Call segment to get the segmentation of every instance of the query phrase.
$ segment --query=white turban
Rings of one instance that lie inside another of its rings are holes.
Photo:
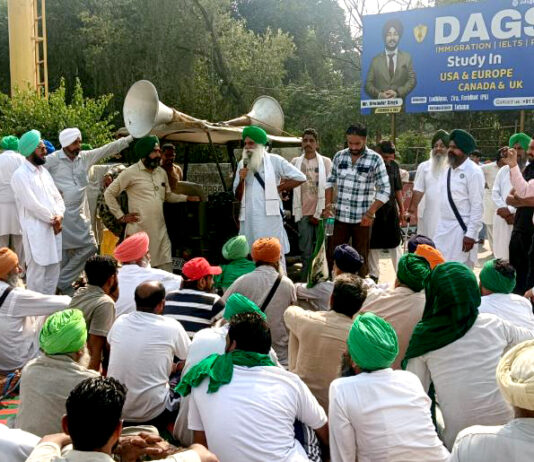
[[[529,340],[517,345],[506,353],[501,359],[498,365],[496,374],[499,387],[504,398],[515,407],[534,411],[534,340]]]
[[[81,131],[77,128],[67,128],[60,132],[59,136],[59,140],[62,148],[69,146],[71,144],[79,138],[82,139]]]

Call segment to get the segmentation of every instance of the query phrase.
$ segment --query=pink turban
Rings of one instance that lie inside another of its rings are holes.
[[[117,246],[114,252],[114,255],[117,260],[122,263],[134,262],[139,260],[147,254],[149,246],[149,238],[147,232],[138,232],[125,239],[121,244]]]

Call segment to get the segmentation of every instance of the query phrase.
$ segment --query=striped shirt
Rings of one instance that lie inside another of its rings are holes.
[[[225,305],[224,301],[216,294],[190,289],[183,289],[167,293],[163,315],[171,317],[180,322],[190,337],[192,338],[195,333],[200,330],[211,326],[211,324],[222,316]]]

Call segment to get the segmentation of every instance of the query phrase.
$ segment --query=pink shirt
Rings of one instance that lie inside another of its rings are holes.
[[[522,175],[520,170],[517,165],[510,169],[511,181],[513,187],[517,195],[521,198],[525,198],[534,196],[534,180],[526,181]]]

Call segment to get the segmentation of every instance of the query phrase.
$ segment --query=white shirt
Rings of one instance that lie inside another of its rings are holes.
[[[494,203],[492,199],[492,192],[495,180],[498,173],[499,169],[496,162],[490,162],[492,163],[480,165],[485,178],[484,201],[484,207],[483,222],[487,225],[493,225],[493,216],[495,212],[495,207]]]
[[[430,381],[434,383],[438,402],[444,418],[445,428],[442,437],[447,448],[451,449],[458,432],[467,427],[475,424],[490,425],[504,424],[513,417],[512,409],[504,400],[497,386],[495,372],[499,361],[504,351],[515,344],[534,337],[531,331],[513,325],[491,314],[481,313],[467,333],[462,337],[446,346],[409,360],[406,368],[420,377],[424,390],[429,390]]]
[[[162,413],[169,402],[169,390],[168,379],[170,375],[174,356],[184,360],[187,356],[190,340],[182,325],[175,320],[166,318],[160,315],[136,311],[117,318],[108,335],[108,341],[110,345],[110,357],[108,371],[108,375],[115,378],[125,384],[128,389],[126,400],[123,410],[123,420],[139,422],[149,421]]]
[[[515,213],[516,209],[513,207],[506,204],[506,200],[512,188],[510,176],[510,171],[509,166],[505,165],[498,172],[493,185],[492,192],[492,199],[496,210],[507,206],[511,213]]]
[[[14,194],[10,183],[14,173],[25,160],[23,156],[13,151],[7,150],[0,154],[0,236],[12,234],[21,235],[20,225],[18,217]]]
[[[503,166],[498,172],[493,185],[492,194],[492,198],[494,206],[493,225],[493,243],[492,248],[495,258],[509,259],[509,246],[513,225],[507,223],[505,219],[496,214],[496,210],[500,208],[507,208],[513,215],[516,211],[515,208],[506,204],[506,199],[512,188],[510,176],[510,170],[508,166]]]
[[[459,434],[451,455],[450,462],[532,462],[534,458],[534,418],[515,418],[503,426],[474,426],[464,430]]]
[[[181,276],[159,269],[148,267],[142,267],[136,264],[129,264],[121,266],[118,273],[119,297],[115,305],[115,312],[117,317],[123,314],[130,313],[136,311],[135,301],[134,297],[137,286],[143,282],[155,280],[160,282],[164,285],[166,293],[180,289],[182,281]]]
[[[39,344],[38,337],[44,318],[39,318],[66,309],[72,298],[64,296],[47,295],[21,288],[14,288],[4,301],[0,309],[0,371],[12,371],[22,367],[30,360],[39,355]],[[5,281],[0,281],[0,297],[9,285]]]
[[[420,164],[417,168],[414,183],[413,190],[424,193],[424,195],[418,207],[418,233],[433,239],[439,218],[439,214],[441,199],[442,184],[440,180],[441,176],[447,172],[445,168],[437,178],[432,170],[432,158]]]
[[[441,178],[441,188],[440,217],[434,238],[434,242],[447,261],[455,261],[474,264],[478,261],[478,246],[474,245],[470,252],[462,252],[463,236],[476,240],[482,227],[484,184],[485,180],[481,168],[468,158],[458,168],[450,169],[451,173],[450,183],[451,189],[451,195],[457,209],[467,228],[465,234],[460,226],[449,203],[447,193],[447,170]]]
[[[192,390],[189,413],[189,427],[192,431],[205,431],[209,449],[219,457],[220,462],[303,462],[308,461],[305,451],[295,438],[294,427],[295,418],[314,429],[318,429],[326,424],[327,420],[325,412],[303,382],[294,374],[275,366],[259,366],[250,368],[238,366],[234,366],[232,381],[228,384],[221,386],[216,393],[207,393],[209,380],[205,380],[197,387]]]
[[[61,262],[62,258],[62,233],[55,235],[50,222],[55,215],[63,216],[65,207],[62,197],[57,189],[49,172],[42,166],[37,167],[26,160],[14,173],[11,182],[11,186],[15,196],[20,223],[22,231],[27,264],[32,259],[42,267]]]
[[[37,436],[19,429],[12,429],[3,424],[0,424],[0,453],[4,462],[25,462],[28,457],[41,438]]]
[[[449,454],[438,437],[433,424],[430,411],[430,400],[415,375],[406,371],[394,371],[389,368],[369,373],[361,373],[353,377],[339,378],[332,382],[330,389],[329,425],[331,462],[392,462],[421,461],[448,462]]]
[[[529,329],[534,333],[534,314],[532,310],[531,302],[526,298],[513,293],[509,294],[494,293],[489,295],[481,297],[481,304],[478,309],[480,313],[488,313],[493,314],[515,325]]]

